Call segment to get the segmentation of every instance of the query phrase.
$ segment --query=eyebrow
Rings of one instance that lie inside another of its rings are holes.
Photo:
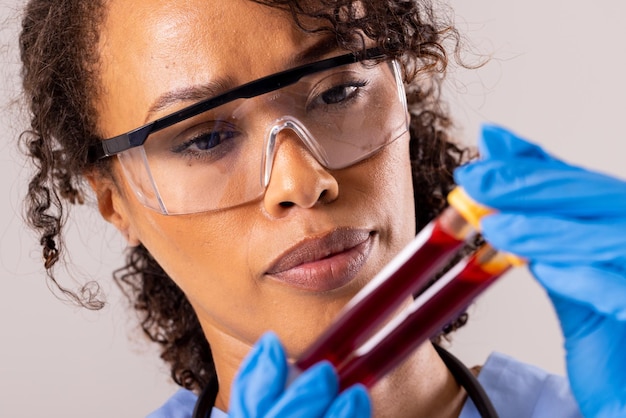
[[[236,87],[234,80],[229,76],[211,81],[207,83],[178,89],[167,92],[159,96],[150,107],[147,113],[144,123],[148,123],[152,115],[182,102],[197,102],[214,96]],[[287,68],[296,67],[303,64],[317,61],[334,50],[338,49],[336,39],[330,36],[325,36],[302,51],[296,54],[287,61]]]
[[[148,123],[152,115],[168,108],[173,105],[183,102],[196,102],[211,97],[215,96],[234,87],[234,81],[231,77],[226,77],[210,81],[207,83],[178,89],[164,93],[155,100],[149,109],[144,123]]]

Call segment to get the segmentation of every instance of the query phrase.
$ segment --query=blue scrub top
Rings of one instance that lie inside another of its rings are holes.
[[[508,356],[498,353],[492,353],[478,375],[478,379],[488,395],[500,418],[582,418],[577,404],[570,390],[569,384],[566,378],[549,373],[537,367],[520,362]],[[481,418],[472,401],[468,399],[465,404],[459,418]]]

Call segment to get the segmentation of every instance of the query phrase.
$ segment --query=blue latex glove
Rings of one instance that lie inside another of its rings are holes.
[[[564,163],[537,147],[498,127],[484,126],[479,146],[481,160],[460,168],[455,173],[455,179],[476,201],[496,209],[497,213],[482,219],[481,226],[485,238],[495,247],[526,258],[531,272],[548,292],[560,320],[565,340],[567,370],[572,389],[583,414],[588,417],[626,417],[626,182]]]
[[[267,332],[257,343],[242,365],[232,386],[229,409],[229,417],[243,418],[258,417],[268,418],[277,417],[290,417],[309,418],[326,417],[330,418],[371,417],[371,408],[369,396],[363,386],[356,385],[338,394],[338,378],[332,366],[326,362],[319,363],[304,372],[285,388],[288,374],[288,366],[284,350],[275,334]]]

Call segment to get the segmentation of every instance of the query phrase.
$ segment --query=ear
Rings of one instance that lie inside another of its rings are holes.
[[[138,246],[140,243],[138,236],[131,224],[127,206],[125,205],[123,193],[114,179],[107,175],[95,172],[84,174],[95,193],[98,204],[99,211],[104,219],[114,225],[120,231],[127,241],[129,246]]]

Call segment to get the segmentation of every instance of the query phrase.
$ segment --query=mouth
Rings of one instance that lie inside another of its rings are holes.
[[[265,274],[278,281],[297,288],[310,291],[321,292],[333,290],[341,287],[352,281],[366,262],[371,251],[374,233],[367,230],[345,229],[338,229],[321,237],[305,240],[289,249],[276,259]]]

